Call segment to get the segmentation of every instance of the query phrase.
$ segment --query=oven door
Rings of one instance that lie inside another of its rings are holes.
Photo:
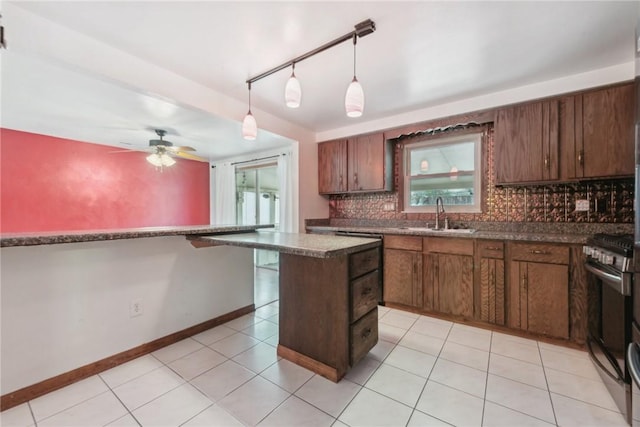
[[[586,266],[588,273],[588,327],[589,331],[587,343],[590,356],[600,375],[621,412],[629,419],[631,414],[631,379],[626,364],[626,357],[627,347],[631,340],[632,302],[631,297],[631,273],[617,273],[607,266],[597,265],[591,262],[587,262]]]
[[[632,427],[640,427],[640,331],[636,322],[634,320],[633,325],[633,337],[632,341],[629,345],[627,353],[627,364],[632,380],[632,396],[631,400],[632,404],[631,417],[631,423]]]

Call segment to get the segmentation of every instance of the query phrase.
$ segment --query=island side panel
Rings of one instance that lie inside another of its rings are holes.
[[[349,267],[347,255],[333,258],[316,258],[280,253],[280,272],[279,355],[316,372],[334,381],[338,381],[346,372],[349,366]]]

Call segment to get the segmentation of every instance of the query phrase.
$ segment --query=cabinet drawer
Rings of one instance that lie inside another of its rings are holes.
[[[397,249],[417,251],[422,252],[422,237],[411,236],[385,235],[383,240],[384,248]]]
[[[352,254],[349,259],[349,277],[352,278],[358,277],[368,272],[378,269],[380,265],[380,248],[374,248],[372,249]]]
[[[352,367],[367,354],[370,349],[374,347],[378,340],[378,311],[376,307],[363,317],[351,326],[350,337],[350,363]]]
[[[355,321],[377,306],[379,297],[378,294],[380,278],[379,270],[376,270],[354,280],[351,284],[351,322]]]
[[[477,246],[478,251],[480,258],[485,258],[504,259],[504,243],[500,241],[478,241]]]
[[[431,252],[458,255],[464,255],[473,256],[474,250],[474,244],[473,239],[437,237],[425,237],[423,245],[425,252]]]
[[[559,264],[569,264],[569,247],[544,244],[516,243],[511,244],[511,259],[514,260],[546,263]]]

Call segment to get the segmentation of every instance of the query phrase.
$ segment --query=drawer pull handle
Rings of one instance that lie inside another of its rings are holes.
[[[502,251],[502,248],[500,247],[489,246],[484,248],[486,249],[484,250],[497,251]]]
[[[584,165],[584,150],[580,150],[579,152],[578,159],[579,165],[582,166]]]
[[[372,333],[372,329],[370,327],[363,330],[363,331],[361,335],[362,338],[364,339],[368,338],[371,334]]]
[[[550,255],[551,253],[551,252],[543,250],[530,250],[531,255],[532,254],[541,255]]]
[[[363,289],[361,295],[364,296],[369,295],[372,291],[373,290],[369,287]]]

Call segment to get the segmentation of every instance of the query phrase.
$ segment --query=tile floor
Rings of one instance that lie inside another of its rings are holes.
[[[517,426],[550,425],[603,426],[626,425],[585,352],[565,348],[379,306],[379,343],[340,383],[335,384],[287,361],[279,359],[276,354],[278,335],[278,301],[259,308],[255,312],[11,409],[1,414],[1,426],[333,426]]]

